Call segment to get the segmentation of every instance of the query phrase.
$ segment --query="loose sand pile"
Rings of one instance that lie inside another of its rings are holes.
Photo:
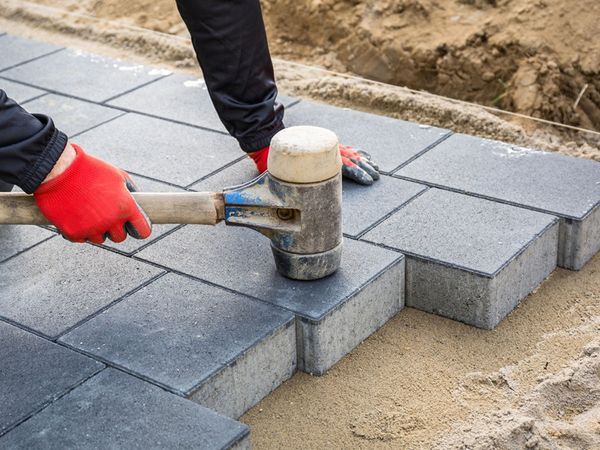
[[[241,418],[252,427],[253,446],[258,449],[339,449],[520,448],[600,449],[600,378],[599,353],[600,319],[600,254],[579,273],[559,269],[493,331],[485,331],[411,309],[404,310],[321,378],[299,373]],[[600,141],[594,136],[568,132],[527,121],[509,120],[476,107],[406,90],[327,74],[316,68],[299,67],[281,60],[275,62],[281,91],[292,94],[507,141],[600,160]],[[75,18],[61,12],[15,0],[0,0],[0,30],[112,56],[198,74],[188,40],[167,36],[83,17]],[[157,1],[146,7],[146,1],[134,0],[123,4],[110,0],[105,2],[71,1],[71,10],[87,9],[112,16],[111,7],[120,13],[131,11],[131,24],[161,16],[159,23],[170,25],[169,33],[183,33],[177,16],[168,22],[174,10],[171,1]],[[459,10],[480,11],[480,15],[502,11],[488,1],[473,0],[467,4],[450,2]],[[416,15],[422,2],[406,1],[408,14]],[[310,2],[309,12],[333,2],[326,0]],[[568,2],[573,9],[586,4],[591,8],[596,2]],[[267,10],[291,2],[264,2]],[[339,68],[340,61],[326,55],[332,67]],[[353,0],[357,9],[368,2]],[[69,0],[44,0],[55,5]],[[516,0],[509,3],[515,6],[526,2]],[[547,8],[558,3],[546,0]],[[284,48],[285,39],[274,48]],[[591,48],[599,42],[590,39]],[[298,0],[298,8],[307,2]]]
[[[556,121],[600,130],[600,3],[596,0],[567,1],[563,0],[262,0],[273,55],[295,61],[302,61],[341,71],[348,71],[376,80],[488,105],[492,105]],[[50,0],[34,0],[41,3],[113,19],[167,33],[188,35],[172,0]],[[583,95],[575,108],[576,99],[583,90]]]

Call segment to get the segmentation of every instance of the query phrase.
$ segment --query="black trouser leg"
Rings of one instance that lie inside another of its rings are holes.
[[[259,0],[177,0],[177,5],[181,15],[188,28],[213,103],[221,120],[230,134],[238,140],[242,149],[249,152],[268,146],[273,135],[283,128],[284,107],[276,102],[277,90]]]

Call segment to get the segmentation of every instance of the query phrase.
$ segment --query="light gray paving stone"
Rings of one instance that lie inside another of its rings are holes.
[[[289,110],[285,122],[286,126],[305,125],[319,126],[330,129],[338,135],[340,143],[354,147],[370,153],[383,172],[389,173],[408,161],[441,139],[448,135],[448,130],[407,122],[390,118],[317,103],[303,101]]]
[[[104,448],[109,449],[195,449],[217,450],[236,448],[249,448],[249,432],[248,427],[143,381],[113,369],[106,369],[69,393],[29,420],[0,438],[0,448],[60,450],[69,448],[86,449]]]
[[[39,57],[55,52],[61,48],[61,47],[38,41],[32,40],[10,35],[5,35],[0,37],[0,71]]]
[[[91,245],[75,244],[70,243],[57,236],[7,261],[0,266],[0,291],[2,295],[0,302],[0,315],[53,338],[104,307],[161,273],[157,268]]]
[[[402,255],[361,242],[345,239],[341,268],[333,275],[324,279],[310,282],[288,280],[276,272],[270,246],[270,241],[254,231],[245,228],[221,226],[211,227],[186,226],[138,253],[140,257],[254,297],[295,312],[298,322],[298,351],[299,369],[316,374],[322,374],[363,340],[375,331],[404,306],[404,261]]]
[[[363,239],[396,249],[407,255],[407,272],[406,301],[407,305],[483,328],[492,329],[527,295],[541,283],[557,266],[558,221],[554,216],[443,190],[431,189],[412,201],[365,235]]]
[[[17,103],[21,104],[31,99],[45,94],[45,91],[40,90],[32,87],[17,83],[8,80],[0,79],[0,89],[4,90],[8,96],[8,97],[14,99]],[[1,38],[0,40],[0,46],[1,44]]]
[[[105,241],[104,246],[111,248],[128,255],[133,254],[143,246],[150,244],[178,225],[165,224],[167,225],[152,225],[152,235],[148,239],[140,240],[129,237],[122,243],[115,243],[109,240]],[[131,174],[131,176],[139,192],[184,192],[184,190],[168,184],[152,180]]]
[[[78,136],[77,141],[91,152],[128,171],[181,186],[186,186],[230,163],[244,155],[234,138],[218,133],[199,129],[133,113],[129,113],[116,119]]]
[[[512,204],[555,215],[561,218],[558,266],[578,270],[600,249],[600,163],[546,152],[536,151],[499,142],[463,135],[454,135],[399,171],[398,176],[461,192]]]
[[[227,132],[215,110],[203,79],[177,74],[170,76],[112,100],[110,104],[130,110],[165,118],[222,132]],[[279,96],[277,100],[285,106],[287,106],[296,101],[293,97]]]
[[[226,188],[243,184],[253,179],[259,175],[254,162],[248,158],[244,158],[244,159],[208,177],[197,183],[193,184],[190,188],[196,191],[210,191],[212,192],[221,191]]]
[[[97,102],[102,102],[164,76],[169,72],[88,53],[80,50],[66,49],[18,66],[0,73],[4,77],[33,85],[37,87],[80,98]],[[49,66],[56,70],[47,70]]]
[[[153,380],[170,389],[228,416],[237,418],[293,374],[296,367],[296,340],[293,314],[285,310],[178,275],[168,274],[64,336],[62,341],[133,372]]]
[[[118,110],[102,106],[92,103],[59,95],[51,94],[29,102],[23,106],[26,110],[32,113],[40,113],[50,116],[53,120],[57,128],[62,131],[70,137],[123,114],[123,112]]]
[[[87,357],[48,341],[0,320],[0,436],[39,410],[45,405],[67,392],[102,369],[103,365]],[[8,448],[3,446],[0,440],[0,448]]]
[[[35,226],[0,225],[0,262],[41,242],[55,235],[53,233],[45,229]]]

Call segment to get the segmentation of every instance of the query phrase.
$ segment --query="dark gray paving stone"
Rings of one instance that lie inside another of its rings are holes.
[[[406,303],[410,306],[484,328],[493,328],[527,295],[541,283],[556,267],[558,242],[558,221],[554,216],[443,190],[431,189],[412,201],[365,235],[363,239],[396,249],[407,255],[407,280]]]
[[[46,114],[52,118],[56,126],[70,137],[123,114],[123,112],[115,109],[109,108],[92,103],[58,95],[50,94],[27,103],[24,107],[28,112]]]
[[[221,226],[203,227],[186,226],[139,253],[140,257],[257,298],[292,311],[298,316],[298,360],[299,369],[314,373],[323,373],[402,308],[404,287],[404,263],[402,255],[364,243],[346,239],[341,268],[333,275],[325,279],[309,282],[288,280],[276,272],[270,247],[270,241],[251,229]]]
[[[248,158],[244,158],[244,159],[216,173],[211,175],[203,180],[190,186],[190,188],[196,191],[221,191],[226,188],[243,184],[253,179],[259,175],[254,162]]]
[[[112,100],[110,104],[130,110],[152,115],[223,132],[227,132],[216,112],[203,79],[176,74],[162,79],[156,82]],[[286,96],[279,96],[278,99],[285,107],[297,100]]]
[[[142,247],[150,244],[177,226],[168,224],[166,225],[152,225],[152,235],[148,239],[140,240],[129,238],[121,243],[117,243],[107,240],[104,245],[105,247],[112,248],[127,255],[131,255]],[[132,174],[132,178],[140,192],[183,192],[183,189],[164,183],[159,182],[138,176]]]
[[[113,369],[106,369],[54,403],[47,408],[0,439],[0,447],[15,449],[51,449],[62,450],[67,448],[90,449],[95,448],[118,449],[159,449],[192,448],[212,450],[236,448],[249,448],[249,431],[247,426],[222,416],[185,399],[166,392],[160,388]]]
[[[0,323],[0,436],[47,404],[51,402],[103,368],[103,365],[89,358],[1,321]],[[0,447],[4,448],[0,440]]]
[[[27,249],[44,240],[54,236],[54,233],[36,226],[0,225],[0,262],[14,255]]]
[[[533,209],[561,217],[559,256],[559,266],[579,270],[600,248],[600,163],[546,152],[536,151],[499,142],[463,135],[454,135],[399,171],[397,175],[408,179],[421,181],[429,184]]]
[[[78,136],[77,141],[89,151],[126,170],[155,179],[182,186],[186,186],[243,156],[236,141],[231,137],[220,134],[145,116],[130,113],[125,115]]]
[[[61,47],[41,42],[9,35],[0,36],[0,71],[53,52],[58,51]]]
[[[319,126],[330,129],[338,135],[340,142],[368,152],[379,165],[381,170],[389,173],[408,161],[449,133],[448,130],[402,121],[390,118],[327,105],[303,101],[289,110],[285,122],[287,126],[298,125],[308,125]]]
[[[0,315],[53,338],[92,314],[159,274],[160,270],[148,265],[91,245],[72,244],[57,236],[7,261],[0,266],[0,291],[2,295],[0,302]]]
[[[14,82],[8,80],[0,79],[0,89],[4,90],[8,96],[14,100],[18,103],[21,104],[31,99],[39,96],[44,94],[46,92],[41,90]],[[1,44],[1,38],[0,40],[0,46]]]
[[[290,312],[178,275],[168,274],[64,336],[61,341],[109,361],[114,364],[153,380],[183,395],[196,399],[205,406],[232,417],[238,417],[293,374],[296,367],[296,346],[294,316]]]
[[[101,102],[164,76],[167,72],[149,67],[104,57],[73,49],[64,50],[2,72],[1,76],[63,94],[97,102]],[[48,66],[55,69],[48,71]]]

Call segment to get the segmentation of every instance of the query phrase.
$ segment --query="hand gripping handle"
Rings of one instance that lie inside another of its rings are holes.
[[[214,225],[224,219],[224,203],[222,193],[210,192],[191,192],[159,193],[133,192],[133,196],[153,224],[201,224]],[[37,208],[33,196],[21,193],[0,193],[0,224],[19,224],[48,225],[48,221]]]

